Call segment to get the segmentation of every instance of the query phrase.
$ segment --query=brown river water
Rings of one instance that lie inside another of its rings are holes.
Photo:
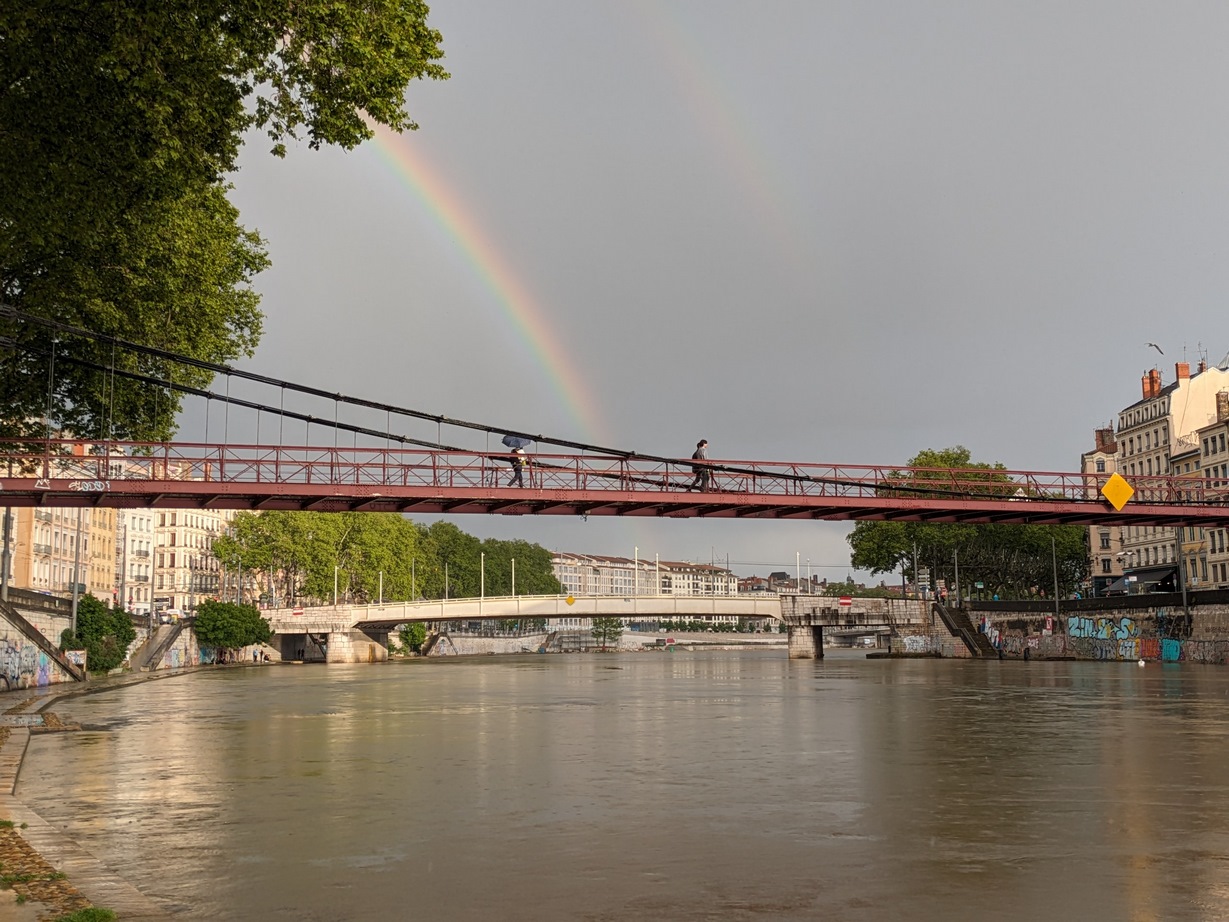
[[[738,920],[1229,919],[1229,669],[1181,664],[923,660],[871,660],[850,651],[819,661],[790,661],[778,650],[492,657],[354,666],[269,666],[200,672],[60,702],[56,713],[83,723],[86,732],[34,736],[19,781],[17,794],[126,879],[184,920]]]

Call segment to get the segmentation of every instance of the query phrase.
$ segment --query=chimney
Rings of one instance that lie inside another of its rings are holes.
[[[1152,372],[1150,371],[1142,376],[1141,380],[1142,398],[1147,399],[1151,396]]]
[[[1206,360],[1201,358],[1198,364],[1197,373],[1201,374],[1207,371],[1208,367]]]
[[[1176,380],[1190,379],[1190,368],[1189,363],[1183,362],[1175,363]]]
[[[1099,428],[1095,430],[1095,447],[1097,451],[1103,452],[1111,454],[1116,452],[1116,442],[1114,436],[1114,430],[1111,426],[1110,428]],[[1229,409],[1229,392],[1226,393],[1227,403],[1227,409]]]
[[[1223,422],[1229,419],[1229,391],[1221,391],[1216,394],[1216,400],[1217,422]]]

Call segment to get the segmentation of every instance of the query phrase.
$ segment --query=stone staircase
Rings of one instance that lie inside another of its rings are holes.
[[[129,663],[134,672],[157,668],[157,664],[171,647],[179,636],[183,628],[183,623],[178,621],[168,624],[160,625],[153,636]]]
[[[960,639],[965,645],[973,657],[982,658],[998,658],[999,653],[990,642],[988,637],[977,629],[964,609],[959,607],[950,607],[937,602],[932,604],[932,609],[941,619],[952,635]]]

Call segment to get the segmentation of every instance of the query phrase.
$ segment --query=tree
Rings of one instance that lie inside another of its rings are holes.
[[[445,79],[439,33],[427,27],[428,7],[420,0],[368,0],[340,5],[329,0],[163,0],[29,0],[0,7],[0,300],[31,314],[217,363],[250,354],[261,332],[256,296],[247,285],[268,264],[260,239],[239,225],[222,177],[234,169],[245,132],[263,128],[279,156],[286,140],[305,132],[312,148],[332,143],[350,149],[371,136],[377,123],[398,131],[416,128],[405,108],[405,87],[416,78]],[[139,385],[116,376],[114,398],[100,384],[100,368],[111,360],[109,347],[77,341],[61,344],[55,382],[64,427],[91,437],[113,429],[117,437],[162,438],[172,431],[179,398],[172,392],[141,400]],[[15,340],[0,378],[7,434],[21,434],[23,420],[40,417],[46,405],[46,368],[57,334],[49,328],[9,322],[0,331]],[[126,370],[199,386],[212,376],[204,371],[128,355],[116,357]]]
[[[92,595],[88,594],[78,599],[76,636],[70,629],[63,632],[61,639],[61,649],[85,649],[87,653],[87,669],[96,672],[108,672],[122,664],[128,649],[137,635],[128,612],[118,609],[113,609]]]
[[[267,643],[272,637],[272,631],[268,622],[254,606],[223,602],[205,601],[198,605],[194,628],[198,642],[201,646],[219,649],[233,650],[245,646]]]
[[[1047,595],[1053,592],[1055,558],[1061,594],[1075,590],[1087,576],[1086,530],[1079,526],[979,525],[886,522],[859,522],[847,538],[852,548],[851,565],[877,574],[903,570],[915,580],[914,555],[916,548],[918,568],[929,567],[933,581],[942,578],[952,587],[958,560],[962,590],[981,580],[989,592],[1005,597],[1024,597],[1041,592]],[[959,446],[938,451],[924,450],[908,463],[911,468],[931,468],[893,474],[883,492],[908,491],[909,495],[951,495],[949,469],[964,469],[961,490],[970,482],[972,491],[999,498],[1013,495],[1019,486],[1006,475],[1002,464],[974,463],[967,448]]]
[[[240,512],[232,521],[229,534],[214,539],[213,553],[224,566],[262,572],[279,598],[332,602],[335,571],[340,598],[367,603],[382,599],[395,600],[443,596],[446,570],[449,597],[475,597],[481,592],[482,553],[486,553],[486,594],[511,594],[511,561],[516,560],[516,593],[557,593],[561,588],[552,571],[550,551],[522,540],[482,542],[450,523],[438,522],[426,528],[394,513],[337,513],[270,511],[260,513]]]
[[[599,643],[604,651],[609,643],[617,643],[621,637],[624,629],[622,620],[617,617],[596,617],[592,619],[591,631],[594,638]]]
[[[409,622],[398,632],[403,649],[416,654],[420,653],[427,636],[426,626],[420,622]]]

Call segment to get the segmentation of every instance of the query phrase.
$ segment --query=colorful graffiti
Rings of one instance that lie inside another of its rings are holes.
[[[33,687],[44,687],[52,683],[59,670],[54,668],[49,656],[32,643],[20,638],[8,638],[0,642],[0,689],[5,690],[23,689]]]
[[[1095,618],[1076,616],[1070,616],[1067,622],[1067,635],[1074,638],[1085,638],[1126,640],[1138,637],[1139,629],[1134,620],[1126,617],[1116,618]]]

